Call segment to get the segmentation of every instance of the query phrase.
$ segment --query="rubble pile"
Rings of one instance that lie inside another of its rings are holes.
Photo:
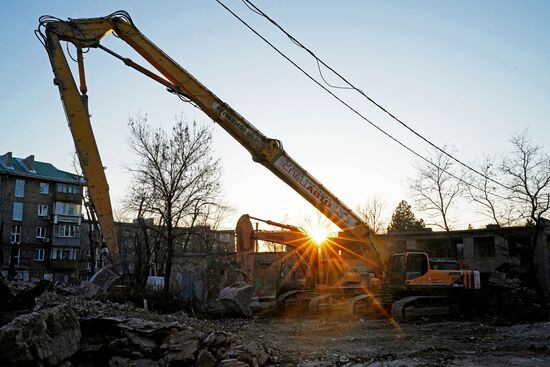
[[[0,365],[41,365],[54,366],[75,353],[79,348],[79,342],[81,338],[81,332],[78,319],[73,310],[65,306],[57,307],[19,316],[11,322],[0,329]]]
[[[204,366],[263,366],[267,364],[270,358],[269,352],[262,344],[254,342],[245,342],[238,335],[224,331],[206,331],[210,326],[206,323],[204,330],[188,324],[176,321],[168,322],[153,321],[131,318],[101,317],[80,320],[83,333],[81,344],[81,349],[73,359],[83,366],[89,365],[128,366],[171,366],[175,365]],[[200,324],[200,320],[194,320],[195,325]]]
[[[182,312],[164,315],[137,308],[130,304],[119,304],[108,301],[102,301],[48,291],[37,298],[34,312],[20,316],[0,329],[0,366],[92,366],[263,366],[269,364],[272,352],[261,343],[244,340],[230,330],[223,330],[218,323],[192,318]]]

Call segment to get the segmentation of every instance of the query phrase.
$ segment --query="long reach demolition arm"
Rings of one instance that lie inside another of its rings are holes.
[[[387,248],[375,244],[372,231],[366,223],[286,153],[279,140],[268,138],[243,117],[209,90],[147,38],[137,28],[126,11],[119,11],[105,17],[62,20],[45,16],[40,18],[40,25],[37,32],[43,39],[55,76],[54,83],[58,86],[68,122],[91,197],[96,209],[103,236],[110,252],[114,267],[118,268],[120,263],[114,230],[114,223],[106,178],[91,126],[87,103],[83,58],[83,50],[90,48],[100,48],[124,62],[127,66],[131,67],[163,85],[172,93],[191,101],[249,151],[253,160],[263,165],[313,205],[341,229],[346,231],[365,244],[369,260],[382,267],[387,257]],[[154,67],[162,76],[158,75],[128,59],[121,56],[100,44],[101,39],[111,32],[127,43]],[[80,83],[80,93],[77,87],[61,45],[61,41],[71,42],[76,48]]]

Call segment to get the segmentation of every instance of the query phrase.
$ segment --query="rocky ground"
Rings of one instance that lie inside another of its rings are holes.
[[[550,323],[536,323],[508,325],[489,317],[466,321],[441,321],[419,320],[414,323],[397,325],[387,320],[325,317],[288,319],[280,317],[205,320],[191,317],[182,312],[166,315],[150,312],[125,304],[85,299],[79,296],[63,295],[50,290],[38,298],[33,313],[20,316],[0,329],[0,365],[11,366],[171,366],[344,366],[348,367],[419,366],[550,366]]]
[[[537,323],[503,326],[496,326],[488,320],[482,321],[456,321],[436,322],[396,325],[385,320],[337,319],[318,319],[294,320],[276,319],[264,320],[236,321],[233,330],[239,330],[239,335],[245,339],[262,340],[269,349],[275,351],[271,359],[282,365],[321,366],[463,366],[550,366],[550,323]],[[225,328],[232,321],[224,321]]]

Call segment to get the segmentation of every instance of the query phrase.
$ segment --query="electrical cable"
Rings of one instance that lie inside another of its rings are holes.
[[[219,0],[214,0],[219,4],[237,19],[251,31],[259,37],[280,55],[305,75],[312,81],[366,122],[368,123],[384,135],[417,157],[452,177],[462,183],[481,191],[483,191],[483,189],[475,185],[440,167],[436,164],[425,157],[418,153],[407,145],[396,138],[369,119],[356,109],[331,91],[317,80],[280,50],[272,43],[268,40]],[[510,199],[494,193],[489,193],[494,196],[503,199]]]
[[[305,46],[275,21],[261,10],[249,0],[241,0],[250,10],[266,19],[282,32],[296,45],[304,50],[316,60],[320,76],[327,85],[333,88],[344,89],[350,89],[356,91],[397,122],[423,141],[469,170],[483,177],[489,181],[515,193],[513,188],[495,180],[469,165],[446,151],[435,144],[411,127],[398,117],[354,85],[343,76],[317,56],[315,53]],[[332,85],[324,78],[321,68],[321,64],[337,76],[349,86],[346,87]]]

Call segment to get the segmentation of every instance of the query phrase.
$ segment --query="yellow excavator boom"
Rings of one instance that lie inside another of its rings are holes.
[[[340,228],[348,233],[355,239],[364,243],[366,255],[370,262],[384,268],[389,258],[386,246],[377,244],[373,237],[374,233],[363,220],[287,154],[279,140],[268,138],[244,118],[197,80],[142,34],[136,27],[127,13],[122,10],[105,17],[95,18],[62,20],[51,18],[41,18],[42,33],[55,76],[55,83],[59,89],[84,175],[87,181],[91,198],[95,205],[103,234],[115,263],[119,264],[111,206],[108,194],[108,187],[104,171],[93,134],[88,113],[82,49],[99,48],[118,58],[126,64],[165,86],[171,92],[191,101],[216,122],[251,153],[253,160],[263,165],[313,205]],[[128,44],[155,68],[161,75],[156,74],[128,59],[121,56],[101,45],[101,39],[111,32]],[[80,94],[69,68],[60,43],[62,41],[71,42],[77,49],[80,80]]]

